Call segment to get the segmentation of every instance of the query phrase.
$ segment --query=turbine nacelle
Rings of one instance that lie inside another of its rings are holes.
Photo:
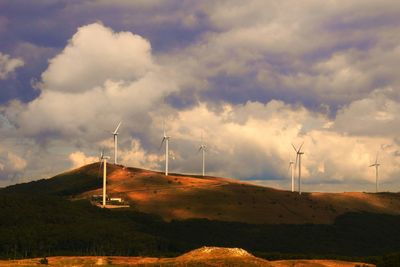
[[[378,167],[382,164],[378,163],[378,154],[377,152],[375,163],[370,165],[369,167]]]
[[[200,145],[199,150],[199,151],[203,150],[207,150],[207,146],[205,145]]]
[[[299,157],[305,153],[301,151],[302,145],[303,147],[304,142],[303,142],[298,149],[293,145],[295,144],[292,144],[292,146],[296,153],[295,168],[296,168],[298,160]]]
[[[294,163],[293,161],[292,161],[290,161],[288,167],[289,170],[290,168]]]
[[[100,161],[106,159],[106,160],[111,158],[109,156],[105,156],[103,149],[100,154],[99,159]]]
[[[161,148],[164,143],[164,142],[168,140],[169,142],[170,136],[164,136],[162,139],[160,146],[159,150],[160,148],[161,150]]]

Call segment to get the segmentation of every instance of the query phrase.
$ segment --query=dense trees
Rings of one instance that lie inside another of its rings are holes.
[[[139,213],[131,209],[119,210],[107,210],[92,206],[86,201],[70,201],[56,195],[31,195],[7,192],[0,192],[0,258],[39,257],[54,255],[137,255],[170,256],[179,254],[204,245],[213,246],[241,247],[259,256],[270,258],[310,257],[343,258],[384,262],[382,258],[365,258],[400,251],[400,216],[369,214],[348,214],[339,218],[334,225],[253,225],[240,223],[211,221],[199,219],[165,222],[155,216]],[[395,261],[399,259],[398,254],[386,257],[386,261]]]

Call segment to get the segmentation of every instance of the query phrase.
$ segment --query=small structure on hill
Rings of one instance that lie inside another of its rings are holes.
[[[107,194],[106,196],[106,203],[104,206],[106,208],[123,208],[130,207],[130,205],[121,197],[109,197]],[[91,203],[94,205],[98,206],[103,207],[103,205],[102,201],[103,197],[102,195],[92,195],[91,198]]]

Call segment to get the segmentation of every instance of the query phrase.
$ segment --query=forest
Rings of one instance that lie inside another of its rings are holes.
[[[202,246],[240,247],[247,250],[257,256],[268,259],[311,258],[329,258],[355,260],[366,262],[377,263],[381,266],[394,266],[399,262],[400,256],[400,216],[359,213],[350,213],[338,218],[333,225],[256,225],[233,222],[211,221],[204,219],[196,219],[166,222],[157,216],[136,212],[134,208],[115,210],[102,209],[91,205],[87,200],[73,201],[57,194],[31,194],[9,190],[0,190],[0,257],[4,259],[39,257],[58,255],[110,255],[133,256],[139,255],[154,256],[174,256]]]

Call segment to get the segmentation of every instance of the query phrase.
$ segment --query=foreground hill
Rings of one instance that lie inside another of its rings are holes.
[[[48,266],[99,266],[103,265],[112,266],[144,266],[148,267],[177,266],[245,266],[250,267],[254,266],[271,267],[301,266],[306,267],[352,267],[356,266],[371,267],[376,265],[353,262],[330,260],[291,260],[269,261],[255,257],[243,249],[233,248],[207,247],[203,247],[174,258],[131,257],[93,257],[88,256],[84,257],[53,257],[47,258]],[[41,265],[40,261],[44,259],[35,258],[35,259],[18,260],[10,261],[0,261],[0,267],[17,266],[34,266]]]
[[[159,172],[108,164],[108,177],[107,194],[111,197],[122,197],[137,211],[158,215],[168,221],[174,219],[204,218],[212,220],[232,221],[256,224],[303,224],[307,223],[320,224],[332,224],[339,216],[351,212],[361,212],[396,215],[400,215],[400,193],[363,193],[359,192],[347,193],[306,193],[300,194],[251,184],[232,179],[174,174],[166,176]],[[66,196],[76,199],[90,199],[92,195],[102,195],[102,180],[98,162],[56,176],[52,178],[29,183],[12,186],[4,190],[11,192],[34,193],[46,193]]]

